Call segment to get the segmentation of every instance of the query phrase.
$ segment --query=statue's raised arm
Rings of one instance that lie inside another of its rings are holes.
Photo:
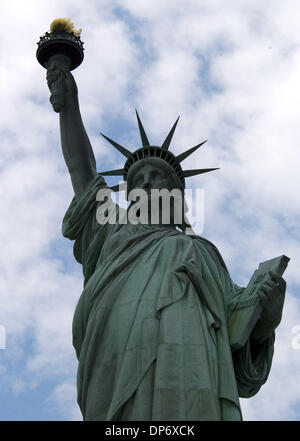
[[[96,163],[92,148],[83,124],[79,108],[77,85],[73,76],[70,71],[79,66],[83,60],[84,56],[84,52],[83,43],[80,38],[81,30],[74,29],[74,25],[69,18],[57,18],[50,24],[50,32],[46,32],[40,39],[36,55],[39,62],[43,67],[47,69],[47,81],[51,93],[50,100],[55,112],[60,113],[60,119],[61,141],[64,158],[71,176],[72,183],[76,198],[79,197],[96,174]]]
[[[53,57],[48,64],[47,73],[47,81],[50,91],[52,91],[51,101],[56,112],[55,101],[64,102],[60,113],[60,124],[61,142],[64,158],[70,174],[75,195],[78,198],[96,174],[96,163],[93,151],[90,142],[83,124],[79,107],[78,94],[77,86],[74,77],[66,66],[60,62],[59,57]],[[56,95],[53,94],[53,85],[58,84]]]

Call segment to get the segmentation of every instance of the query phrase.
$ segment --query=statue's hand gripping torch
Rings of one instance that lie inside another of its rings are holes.
[[[67,91],[64,75],[64,71],[71,71],[80,65],[84,57],[84,52],[83,43],[80,39],[80,31],[75,30],[70,19],[55,19],[50,26],[50,33],[46,32],[40,39],[36,55],[40,64],[48,70],[47,78],[49,86],[51,92],[50,101],[55,111],[59,113],[63,108],[65,104]],[[51,74],[52,65],[53,69]],[[54,72],[56,69],[56,75]]]

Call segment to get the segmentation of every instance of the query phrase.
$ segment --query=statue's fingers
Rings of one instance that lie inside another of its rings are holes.
[[[46,67],[48,71],[55,70],[57,69],[57,64],[55,60],[53,60],[49,59],[51,60],[46,63]]]
[[[62,71],[67,74],[71,73],[70,72],[69,68],[66,66],[62,64],[60,64],[60,67],[61,71]]]
[[[57,72],[47,72],[46,78],[47,80],[48,85],[50,85],[58,79],[59,73]]]
[[[61,65],[60,64],[60,69],[66,79],[68,79],[73,80],[73,76],[70,71],[70,70],[67,66]]]
[[[280,293],[285,293],[286,287],[286,281],[280,276],[278,276],[278,274],[271,272],[270,273],[270,274],[272,278],[276,283],[278,289]]]
[[[58,78],[56,77],[60,74],[59,73],[58,71],[47,71],[46,76],[47,80],[49,77],[49,79],[52,78]]]
[[[274,288],[274,286],[269,286],[269,283],[268,285],[265,281],[264,284],[261,285],[259,289],[261,291],[266,294],[267,294],[273,290]],[[275,286],[276,288],[276,285]]]
[[[269,300],[266,294],[265,293],[265,292],[260,289],[257,293],[259,297],[260,301],[260,303],[261,303],[263,307]]]
[[[263,286],[265,286],[271,289],[273,289],[277,287],[278,285],[277,283],[271,280],[268,280],[264,282]]]
[[[270,271],[269,273],[273,281],[274,281],[279,285],[284,286],[286,285],[286,281],[284,280],[282,276],[281,276],[277,273],[273,271]]]
[[[274,297],[274,293],[276,292],[274,288],[271,288],[267,286],[262,286],[260,289],[261,295],[262,301],[263,299],[264,304],[273,301]]]

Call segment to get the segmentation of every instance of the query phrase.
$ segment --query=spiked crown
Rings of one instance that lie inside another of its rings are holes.
[[[204,144],[207,140],[191,148],[177,156],[168,150],[174,133],[179,119],[179,116],[177,119],[161,147],[150,145],[141,121],[137,111],[136,114],[143,147],[133,152],[131,152],[111,139],[101,133],[102,136],[127,158],[124,168],[99,173],[102,175],[115,176],[122,176],[126,182],[129,170],[132,165],[140,160],[148,158],[159,158],[167,162],[171,166],[181,182],[182,188],[185,188],[185,178],[205,173],[219,169],[217,168],[196,169],[190,170],[183,170],[180,164],[187,157]],[[119,187],[117,185],[110,188],[115,191],[118,191]]]

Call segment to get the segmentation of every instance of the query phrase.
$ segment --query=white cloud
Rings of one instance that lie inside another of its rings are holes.
[[[59,403],[61,412],[63,416],[67,417],[70,421],[82,421],[82,418],[79,407],[76,402],[76,397],[77,395],[76,388],[73,383],[64,382],[66,383],[59,384],[54,390],[49,400],[53,400]]]

